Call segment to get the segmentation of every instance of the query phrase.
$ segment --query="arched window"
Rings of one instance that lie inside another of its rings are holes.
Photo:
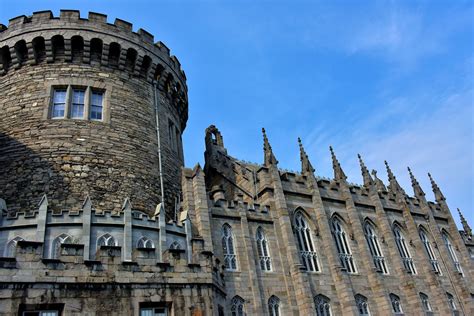
[[[59,35],[56,35],[52,37],[51,41],[53,56],[53,60],[56,61],[57,61],[64,57],[65,49],[64,40],[63,36]]]
[[[244,316],[244,301],[240,296],[236,296],[232,299],[231,304],[231,316]]]
[[[25,64],[28,58],[28,50],[26,44],[27,43],[23,40],[21,40],[17,42],[14,47],[17,56],[18,64],[21,65]]]
[[[60,255],[61,251],[61,244],[65,243],[68,244],[72,243],[73,241],[72,237],[70,235],[63,233],[58,236],[52,241],[51,252],[51,258],[58,258]]]
[[[143,77],[147,78],[148,74],[151,64],[151,58],[148,56],[144,56],[142,62],[140,70],[140,75]]]
[[[170,246],[170,249],[177,250],[181,249],[181,246],[179,242],[178,241],[174,241]]]
[[[152,240],[144,236],[140,238],[137,243],[137,248],[155,248]]]
[[[295,215],[295,228],[296,238],[298,242],[299,249],[302,262],[307,271],[311,271],[316,272],[320,271],[319,264],[318,265],[317,255],[312,239],[312,235],[311,230],[305,218],[299,210]]]
[[[396,241],[397,246],[405,268],[407,272],[412,274],[416,274],[416,271],[414,263],[408,248],[406,242],[405,238],[401,231],[400,227],[396,224],[393,229],[394,234]]]
[[[25,240],[21,237],[18,237],[18,236],[14,238],[7,243],[4,252],[4,257],[15,257],[16,253],[16,250],[18,241],[20,241]]]
[[[332,314],[330,302],[329,298],[321,294],[320,294],[316,296],[315,295],[314,300],[316,311],[316,315],[319,316],[331,316]]]
[[[222,235],[222,243],[224,258],[224,262],[226,270],[233,271],[237,271],[237,260],[234,248],[234,238],[231,226],[227,224],[223,224],[221,233]]]
[[[109,47],[109,51],[108,60],[109,66],[117,67],[118,66],[121,52],[121,47],[118,43],[114,42],[112,43],[111,43]]]
[[[388,274],[388,270],[378,239],[374,226],[370,222],[366,222],[364,226],[365,236],[368,243],[371,254],[376,268],[378,272],[380,272],[384,274]]]
[[[12,58],[11,57],[10,51],[8,46],[3,46],[0,50],[0,62],[2,63],[3,69],[4,71],[8,71],[9,67],[10,67]]]
[[[448,250],[451,258],[457,271],[462,275],[463,275],[463,271],[457,256],[456,251],[453,246],[448,235],[444,230],[442,233],[443,239]]]
[[[392,293],[389,295],[390,299],[392,308],[392,312],[397,315],[399,314],[403,314],[403,312],[400,301],[400,297]]]
[[[457,311],[457,307],[456,305],[454,296],[448,292],[446,292],[448,303],[452,311],[455,312]]]
[[[433,249],[430,240],[426,231],[422,228],[420,228],[419,233],[421,239],[424,245],[426,252],[428,255],[431,264],[434,271],[439,274],[441,275],[441,271],[440,266]]]
[[[37,37],[33,39],[32,44],[34,55],[36,63],[40,63],[41,62],[45,59],[46,55],[45,46],[45,41],[43,37]]]
[[[346,269],[347,272],[352,273],[356,273],[356,268],[350,248],[347,238],[347,235],[338,217],[332,217],[332,230],[333,234],[336,244],[342,266]]]
[[[97,38],[93,38],[90,42],[90,58],[91,62],[96,62],[100,63],[102,58],[103,43],[101,39]]]
[[[97,247],[99,248],[102,246],[117,246],[117,243],[114,237],[111,235],[107,233],[98,238],[97,243]]]
[[[279,298],[273,295],[269,298],[268,303],[269,316],[279,316],[281,315],[280,308],[281,303]]]
[[[369,316],[370,314],[370,312],[368,304],[368,299],[364,296],[360,294],[356,294],[355,297],[355,299],[359,315],[362,316]]]
[[[153,76],[155,81],[159,82],[162,76],[164,71],[164,67],[162,65],[158,64],[157,63],[155,70],[154,76]]]
[[[259,226],[256,232],[257,248],[260,261],[260,266],[263,271],[271,271],[272,269],[271,260],[268,248],[268,242],[266,238],[265,232],[261,226]]]
[[[137,57],[137,52],[135,49],[131,48],[130,47],[127,51],[126,56],[125,67],[128,71],[133,72],[134,70],[135,65]]]
[[[84,51],[84,42],[82,37],[80,36],[73,36],[71,39],[71,47],[72,61],[81,62],[82,60],[83,55]]]
[[[419,294],[422,305],[423,310],[426,312],[431,312],[432,310],[429,300],[429,296],[421,292]]]

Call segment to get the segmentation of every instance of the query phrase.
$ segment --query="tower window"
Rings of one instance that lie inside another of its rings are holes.
[[[84,109],[85,91],[83,90],[74,89],[73,91],[72,100],[71,114],[71,118],[83,118],[84,116]]]
[[[64,89],[55,89],[54,91],[53,102],[52,113],[51,118],[64,118],[65,113],[66,97],[66,90]]]
[[[90,120],[102,120],[103,116],[103,92],[93,91],[91,95]]]
[[[403,263],[406,271],[411,274],[416,274],[416,271],[414,263],[407,245],[406,242],[405,238],[401,231],[400,226],[396,225],[393,230],[395,236],[397,247],[399,251]]]
[[[234,247],[234,238],[231,226],[227,224],[224,224],[221,231],[222,235],[222,244],[224,256],[224,262],[226,270],[231,271],[237,271],[237,260]]]
[[[303,264],[307,271],[319,272],[320,270],[318,263],[317,256],[314,245],[312,240],[312,236],[311,230],[305,218],[299,210],[295,216],[295,229],[296,237],[298,244],[300,252],[301,260]]]
[[[260,268],[264,271],[271,271],[272,269],[271,262],[271,258],[269,253],[268,244],[265,233],[262,227],[258,226],[256,235],[257,243],[257,249],[260,260]]]

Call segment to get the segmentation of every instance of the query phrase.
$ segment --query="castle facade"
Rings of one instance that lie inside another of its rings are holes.
[[[143,316],[168,315],[272,315],[474,315],[474,243],[471,229],[460,213],[464,229],[459,232],[443,194],[430,174],[435,201],[430,202],[410,169],[413,194],[406,194],[386,162],[388,182],[384,183],[374,170],[370,172],[359,155],[363,181],[361,185],[349,183],[332,147],[333,179],[318,177],[300,140],[301,172],[291,172],[281,169],[263,129],[263,164],[255,164],[238,160],[227,152],[221,132],[213,125],[205,131],[205,167],[185,168],[181,138],[188,119],[186,76],[178,60],[162,42],[155,43],[152,35],[144,30],[133,31],[132,24],[119,19],[109,24],[105,15],[90,12],[87,18],[81,18],[78,11],[62,10],[59,18],[46,11],[10,19],[8,27],[0,24],[0,212],[0,315],[138,315]]]

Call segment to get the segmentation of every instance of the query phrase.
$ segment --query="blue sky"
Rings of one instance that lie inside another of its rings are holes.
[[[318,175],[333,176],[328,146],[332,145],[351,182],[362,183],[356,153],[361,154],[369,168],[377,168],[379,177],[386,180],[383,160],[387,159],[406,192],[412,192],[406,167],[410,166],[430,199],[434,199],[426,173],[431,172],[444,193],[453,212],[459,207],[474,227],[474,110],[474,57],[474,6],[472,1],[333,1],[329,2],[309,1],[78,1],[8,1],[0,0],[0,22],[5,24],[14,16],[50,9],[58,16],[60,9],[79,9],[83,18],[90,11],[106,13],[111,23],[116,17],[132,22],[135,30],[141,27],[155,35],[155,39],[165,42],[179,59],[188,77],[190,115],[184,138],[186,165],[190,168],[198,162],[203,163],[204,129],[213,123],[222,131],[229,154],[244,160],[263,162],[261,127],[265,127],[281,167],[296,170],[300,168],[297,137],[301,137]]]

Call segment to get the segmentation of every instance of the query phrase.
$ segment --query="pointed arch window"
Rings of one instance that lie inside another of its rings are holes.
[[[416,274],[416,271],[414,263],[410,253],[404,236],[399,226],[395,225],[393,229],[394,234],[396,241],[397,247],[399,251],[401,257],[406,271],[412,274]]]
[[[438,261],[434,251],[427,233],[423,228],[420,228],[419,233],[421,239],[424,245],[426,252],[428,255],[431,265],[433,269],[437,274],[441,275],[441,269]]]
[[[419,294],[422,305],[423,310],[426,312],[431,312],[432,310],[429,299],[428,295],[427,295],[424,293],[420,292]]]
[[[16,253],[17,245],[18,242],[23,240],[25,240],[21,237],[18,236],[14,238],[7,243],[4,252],[4,256],[7,257],[15,257]]]
[[[174,241],[170,246],[170,249],[177,250],[181,249],[181,246],[179,242],[178,241]]]
[[[356,294],[355,296],[356,306],[357,304],[358,314],[361,316],[369,316],[370,314],[369,306],[368,303],[368,299],[364,296],[360,294]]]
[[[448,303],[450,307],[450,308],[453,312],[453,315],[456,311],[457,313],[457,307],[456,305],[454,296],[448,292],[446,292]]]
[[[392,312],[396,315],[403,315],[403,312],[400,300],[400,297],[392,293],[389,295],[390,299],[392,308]]]
[[[268,247],[268,242],[266,238],[265,232],[261,226],[259,226],[256,231],[257,249],[259,257],[260,263],[260,268],[264,271],[271,271],[272,269],[271,259]]]
[[[347,235],[343,227],[339,218],[337,217],[333,217],[332,222],[332,229],[333,235],[335,240],[341,263],[345,270],[350,273],[357,273],[356,268],[351,251],[348,240],[347,239]]]
[[[244,299],[237,295],[237,296],[234,297],[231,302],[231,316],[244,316]]]
[[[234,237],[231,226],[228,224],[224,224],[221,231],[222,237],[222,243],[224,258],[224,263],[226,270],[231,271],[237,271],[237,260],[234,247]]]
[[[365,236],[368,243],[371,255],[372,255],[373,261],[378,272],[385,274],[388,274],[388,270],[385,259],[382,252],[374,226],[370,222],[366,222],[364,226]]]
[[[140,238],[137,243],[137,248],[151,248],[149,249],[155,248],[154,244],[152,240],[144,236]]]
[[[306,220],[300,210],[295,215],[295,230],[301,257],[302,262],[307,271],[317,272],[321,271],[318,262],[317,254],[313,243],[312,238],[311,230]]]
[[[268,303],[269,316],[279,316],[281,315],[280,306],[281,305],[280,300],[279,298],[273,295],[269,298]]]
[[[97,243],[97,247],[99,248],[102,246],[117,246],[117,243],[115,238],[111,235],[107,233],[98,238]]]
[[[51,258],[59,258],[60,254],[61,246],[62,243],[68,244],[73,243],[73,239],[70,235],[63,233],[62,233],[53,240],[51,248]]]
[[[314,301],[316,309],[316,315],[319,316],[332,316],[331,306],[330,303],[330,299],[327,297],[321,294],[318,295],[314,297]]]
[[[457,256],[456,251],[453,246],[448,235],[445,231],[443,231],[442,236],[449,253],[452,260],[454,264],[455,268],[459,273],[459,274],[463,275],[463,270]]]

